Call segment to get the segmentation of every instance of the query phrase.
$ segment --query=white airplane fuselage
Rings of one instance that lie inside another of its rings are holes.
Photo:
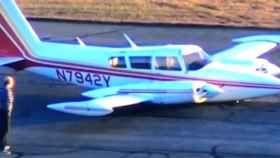
[[[9,0],[5,1],[0,1],[0,65],[12,67],[17,70],[25,70],[51,78],[92,89],[81,94],[92,99],[81,102],[67,102],[48,105],[48,108],[64,112],[88,116],[102,116],[112,113],[114,108],[131,105],[148,101],[159,104],[184,103],[184,102],[195,103],[227,101],[232,101],[264,96],[279,94],[280,90],[280,80],[273,75],[279,74],[280,70],[277,66],[264,59],[257,58],[267,52],[278,48],[280,41],[274,38],[268,37],[269,41],[260,41],[255,38],[246,38],[246,43],[241,44],[220,54],[211,56],[207,55],[201,47],[194,45],[167,45],[138,47],[126,34],[125,36],[132,47],[126,48],[117,48],[94,46],[87,46],[82,40],[78,38],[79,44],[70,44],[49,42],[41,41],[21,12],[17,6],[14,0]]]
[[[41,62],[39,59],[39,64],[25,69],[31,72],[76,85],[94,89],[118,86],[130,83],[151,83],[154,81],[165,83],[167,81],[202,81],[216,85],[223,89],[223,93],[209,99],[208,102],[227,101],[231,101],[277,94],[280,90],[280,82],[276,77],[251,70],[252,65],[248,64],[240,69],[240,65],[231,63],[227,64],[213,61],[209,63],[201,69],[194,71],[188,71],[184,65],[181,52],[183,47],[195,52],[202,49],[197,46],[191,45],[165,46],[141,47],[137,49],[127,48],[107,49],[105,48],[97,54],[95,50],[97,47],[61,44],[46,43],[45,47],[47,47],[50,52],[39,53],[42,55],[37,57],[40,58],[48,59],[48,62]],[[109,58],[117,56],[123,56],[127,61],[129,57],[140,56],[150,56],[153,62],[155,57],[160,56],[165,56],[168,51],[169,55],[177,57],[183,69],[179,71],[170,71],[156,70],[152,61],[152,68],[148,70],[142,69],[132,69],[129,62],[127,62],[127,68],[112,68],[109,63]],[[193,102],[193,97],[183,93],[179,94],[160,93],[162,94],[151,102],[163,104]],[[167,85],[172,89],[176,84],[172,85]],[[59,46],[62,46],[63,50],[59,51]],[[144,89],[148,89],[152,87],[144,87]],[[52,46],[54,49],[53,53],[51,50]],[[55,55],[60,52],[60,56]],[[44,43],[42,43],[42,47],[44,47]]]

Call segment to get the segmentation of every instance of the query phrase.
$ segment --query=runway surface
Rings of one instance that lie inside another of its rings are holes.
[[[74,116],[46,109],[46,104],[72,99],[79,99],[81,93],[84,89],[24,72],[20,72],[15,74],[17,79],[16,96],[16,102],[10,139],[12,147],[15,152],[12,156],[0,156],[5,157],[30,158],[70,158],[74,157],[121,158],[250,158],[276,158],[280,156],[280,97],[276,96],[257,99],[237,104],[231,103],[208,104],[199,106],[190,104],[161,107],[143,104],[127,108],[118,109],[112,115],[99,118]],[[168,27],[121,25],[54,22],[32,21],[33,26],[40,37],[52,37],[56,40],[70,40],[77,36],[82,36],[87,44],[95,44],[115,46],[121,46],[128,45],[121,33],[126,32],[140,45],[165,44],[171,43],[178,44],[190,43],[199,45],[212,54],[218,51],[231,46],[230,41],[234,38],[243,36],[267,33],[280,33],[280,31],[272,30],[248,29],[189,27]],[[280,53],[266,56],[276,63],[280,64]],[[13,73],[6,69],[1,69],[2,74]]]

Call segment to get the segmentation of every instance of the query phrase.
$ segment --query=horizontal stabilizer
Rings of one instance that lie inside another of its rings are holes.
[[[5,65],[17,62],[24,60],[24,58],[18,57],[0,57],[0,66],[5,66]]]

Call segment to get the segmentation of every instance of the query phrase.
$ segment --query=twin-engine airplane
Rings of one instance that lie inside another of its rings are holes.
[[[85,87],[92,89],[81,94],[90,100],[79,102],[67,102],[48,105],[48,108],[68,113],[89,116],[100,116],[109,114],[113,112],[114,108],[131,105],[143,102],[149,102],[157,104],[190,103],[196,103],[230,101],[280,94],[280,79],[274,76],[280,73],[280,69],[275,65],[264,59],[259,57],[268,52],[278,52],[280,40],[279,36],[257,36],[242,38],[233,40],[239,44],[231,48],[212,56],[207,55],[203,49],[195,45],[177,45],[149,46],[141,47],[136,45],[126,34],[125,36],[132,47],[126,48],[116,48],[93,46],[88,46],[79,38],[79,45],[71,44],[48,42],[41,41],[23,15],[14,0],[0,0],[0,65],[11,67],[18,71],[25,70],[55,79]]]

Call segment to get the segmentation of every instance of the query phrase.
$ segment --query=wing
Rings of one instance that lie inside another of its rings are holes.
[[[255,59],[266,53],[270,52],[272,50],[277,47],[277,43],[268,41],[249,41],[251,42],[240,43],[236,45],[231,48],[221,51],[214,55],[212,59],[214,60],[218,60],[222,61],[222,60],[241,59],[247,59],[245,60],[251,59]]]
[[[232,41],[238,44],[234,46],[233,47],[217,53],[212,58],[213,61],[223,62],[229,64],[238,64],[238,65],[247,67],[251,71],[256,71],[267,74],[273,75],[277,75],[280,73],[280,69],[277,65],[272,63],[266,59],[264,59],[262,55],[266,54],[267,53],[278,53],[279,49],[278,45],[280,44],[280,36],[278,35],[259,35],[255,36],[251,36],[234,39]]]
[[[88,100],[90,101],[74,102],[69,102],[53,104],[48,105],[47,107],[51,109],[59,111],[78,115],[89,116],[102,116],[110,114],[114,111],[113,109],[118,107],[127,106],[140,103],[143,102],[148,101],[153,97],[150,95],[113,95],[111,96],[94,99]]]
[[[213,57],[214,60],[221,60],[233,58],[244,59],[254,59],[259,57],[264,54],[269,52],[280,44],[280,35],[258,35],[254,36],[250,36],[233,39],[232,41],[236,43],[236,45],[231,48],[222,51],[217,53]]]
[[[153,95],[145,93],[122,93],[121,90],[123,89],[132,88],[136,88],[140,86],[139,84],[137,85],[126,85],[122,86],[114,87],[103,88],[95,90],[92,90],[82,93],[82,95],[90,99],[86,101],[78,102],[67,102],[55,104],[48,105],[47,107],[51,109],[63,112],[80,115],[89,116],[102,116],[110,114],[114,111],[114,107],[115,108],[132,105],[152,100],[153,99]],[[147,84],[141,84],[143,87],[143,85],[147,86]]]
[[[209,84],[205,82],[197,81],[189,82],[191,81],[177,81],[157,82],[153,82],[136,84],[132,84],[115,87],[111,87],[100,89],[88,91],[81,95],[85,96],[91,99],[90,100],[81,102],[68,102],[48,105],[48,108],[63,112],[81,115],[90,116],[100,116],[107,115],[113,112],[113,109],[119,107],[127,106],[140,103],[149,101],[154,102],[158,102],[162,103],[163,101],[159,101],[159,98],[163,98],[169,103],[173,101],[176,96],[182,96],[183,100],[191,102],[200,103],[207,101],[207,99],[215,96],[222,93],[222,89],[214,85]]]

